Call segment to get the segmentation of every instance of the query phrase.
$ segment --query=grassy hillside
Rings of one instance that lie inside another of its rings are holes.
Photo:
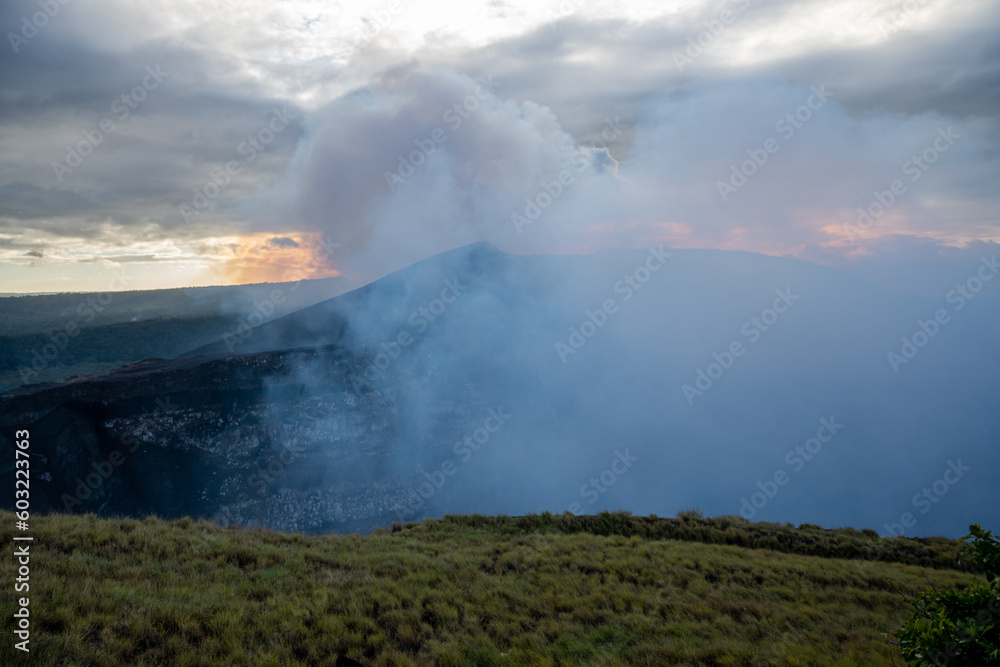
[[[147,358],[171,358],[192,348],[218,340],[235,329],[233,316],[214,316],[197,318],[180,318],[111,324],[83,329],[65,343],[65,347],[52,361],[43,359],[33,367],[33,362],[40,358],[36,354],[52,342],[49,335],[36,333],[11,336],[0,335],[0,384],[12,389],[22,386],[22,368],[28,377],[29,384],[64,380],[74,375],[82,376],[114,369]]]
[[[883,665],[902,664],[895,650],[880,633],[894,631],[910,614],[903,600],[929,586],[962,587],[979,582],[975,575],[957,570],[903,564],[897,561],[952,562],[959,545],[952,540],[886,540],[869,533],[751,524],[736,517],[703,520],[692,514],[673,520],[606,514],[595,517],[447,517],[366,535],[311,537],[217,527],[207,522],[99,519],[92,515],[33,518],[31,534],[31,664],[129,665],[286,665],[331,664],[343,653],[367,665]],[[0,644],[0,664],[28,664],[9,639]],[[16,566],[9,547],[0,562],[0,581],[13,582]],[[12,545],[13,514],[0,512],[0,541]],[[768,541],[775,550],[695,541]],[[15,609],[12,594],[0,601],[0,614],[9,624]],[[849,555],[852,559],[805,555],[794,551]],[[684,539],[662,539],[669,533]]]
[[[50,333],[64,330],[71,321],[84,328],[136,321],[169,319],[177,317],[195,318],[228,315],[234,319],[240,315],[246,315],[254,310],[256,301],[267,301],[277,289],[282,295],[281,315],[332,297],[351,288],[353,284],[341,276],[292,282],[108,292],[72,292],[57,294],[8,296],[0,294],[0,335],[12,336],[30,333]],[[111,289],[121,289],[121,281],[108,280]]]
[[[110,370],[148,358],[170,358],[236,333],[238,327],[254,326],[340,294],[354,285],[342,277],[281,283],[98,293],[70,293],[49,295],[11,296],[0,298],[0,394],[27,384],[58,381]]]

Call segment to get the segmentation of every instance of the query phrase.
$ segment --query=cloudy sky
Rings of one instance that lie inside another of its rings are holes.
[[[843,268],[899,291],[941,295],[996,250],[1000,234],[1000,4],[992,0],[729,0],[721,2],[403,0],[364,2],[195,0],[14,0],[0,8],[4,40],[0,62],[0,292],[105,290],[121,266],[131,289],[241,283],[338,275],[365,281],[449,248],[484,240],[511,252],[579,253],[614,247],[708,247],[790,256]]]

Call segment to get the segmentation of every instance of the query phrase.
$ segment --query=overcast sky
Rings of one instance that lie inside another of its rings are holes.
[[[659,245],[747,250],[829,264],[911,293],[943,294],[996,250],[1000,234],[1000,4],[992,0],[847,0],[687,2],[464,1],[284,2],[241,0],[118,2],[111,0],[12,1],[0,7],[0,292],[107,290],[115,265],[124,267],[129,289],[254,282],[341,274],[364,281],[455,246],[485,240],[512,252],[581,253],[607,248]]]

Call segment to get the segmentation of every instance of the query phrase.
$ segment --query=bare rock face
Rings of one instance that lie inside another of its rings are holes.
[[[376,481],[357,471],[371,469],[371,460],[390,456],[399,414],[393,392],[350,382],[359,361],[331,347],[314,350],[268,353],[223,359],[151,360],[114,373],[4,399],[2,423],[5,436],[20,428],[30,430],[32,512],[94,512],[101,515],[141,515],[214,517],[221,522],[268,526],[285,530],[319,532],[368,529],[393,521],[394,495],[403,483],[390,477]],[[297,375],[306,366],[311,374],[324,373],[328,381],[305,384]],[[12,465],[3,474],[13,479]]]

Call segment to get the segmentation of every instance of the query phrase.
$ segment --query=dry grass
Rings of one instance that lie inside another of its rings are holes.
[[[620,514],[586,521],[548,515],[521,518],[451,517],[367,535],[309,537],[217,527],[203,521],[102,520],[90,515],[33,518],[31,570],[32,665],[330,665],[341,652],[369,665],[889,665],[902,663],[882,634],[900,626],[909,614],[901,594],[912,597],[928,586],[961,588],[978,582],[975,574],[875,560],[841,559],[630,534],[666,522]],[[785,529],[807,536],[810,547],[859,537],[890,551],[905,544],[853,532]],[[734,519],[688,518],[675,521],[710,534],[721,525],[748,532],[768,529]],[[9,634],[0,647],[0,665],[24,662]],[[13,587],[14,559],[9,548],[0,562],[0,579]],[[11,545],[13,514],[1,512],[0,540]],[[931,542],[931,560],[958,549],[954,541]],[[0,601],[0,614],[10,620],[14,611],[13,594]]]

